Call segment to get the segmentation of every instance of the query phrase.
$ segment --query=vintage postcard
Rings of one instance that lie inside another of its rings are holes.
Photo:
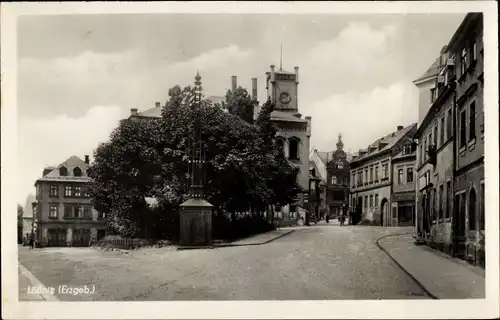
[[[497,3],[492,1],[348,2],[132,2],[2,3],[2,77],[2,314],[5,319],[256,318],[495,318],[499,316],[498,83]]]

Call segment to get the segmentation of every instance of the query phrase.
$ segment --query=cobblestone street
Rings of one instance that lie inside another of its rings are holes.
[[[57,299],[74,301],[89,300],[276,300],[357,299],[387,299],[428,298],[416,283],[397,266],[376,244],[376,239],[388,233],[399,233],[410,230],[401,228],[363,227],[340,227],[335,224],[327,225],[323,222],[315,226],[298,228],[290,234],[264,245],[219,248],[215,249],[177,251],[174,247],[144,249],[126,254],[114,251],[108,252],[86,248],[49,248],[30,251],[23,247],[19,249],[20,263],[47,287],[95,285],[95,293],[87,295],[57,295]],[[24,300],[27,283],[23,280],[20,284],[20,295]]]

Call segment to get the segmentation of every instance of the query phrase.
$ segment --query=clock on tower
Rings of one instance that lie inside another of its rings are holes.
[[[274,65],[271,65],[271,71],[266,73],[267,79],[267,88],[268,96],[275,104],[275,110],[286,112],[298,112],[297,94],[298,92],[298,67],[295,67],[295,72],[290,72],[282,69],[276,70]]]

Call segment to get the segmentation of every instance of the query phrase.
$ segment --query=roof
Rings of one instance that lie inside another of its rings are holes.
[[[334,154],[340,151],[341,150],[336,150],[334,151],[327,152],[317,151],[317,152],[322,161],[326,164],[330,161],[332,160]],[[346,156],[346,160],[349,162],[352,161],[353,155],[352,153],[344,151]]]
[[[89,168],[89,164],[85,163],[83,160],[76,156],[72,156],[70,157],[44,176],[36,180],[36,182],[41,181],[57,181],[76,182],[80,182],[89,181],[90,179],[86,174],[87,169]],[[63,166],[67,168],[68,176],[61,176],[59,169]],[[78,167],[82,172],[82,176],[73,176],[73,170]]]
[[[36,200],[36,199],[35,195],[31,194],[29,194],[26,199],[24,208],[23,209],[23,218],[33,218],[33,213],[32,202],[35,202]]]
[[[434,77],[438,76],[439,73],[442,67],[440,64],[440,61],[439,56],[430,67],[419,77],[415,80],[412,83],[417,84],[425,80],[434,78]]]
[[[295,114],[293,113],[274,110],[271,114],[271,120],[274,121],[281,121],[294,122],[307,123],[308,121],[295,116]]]
[[[293,72],[283,69],[275,69],[274,73],[277,74],[286,74],[295,75],[295,72]],[[270,75],[272,73],[268,71],[267,73],[266,71],[266,75]]]
[[[375,141],[367,147],[367,150],[370,146],[376,149],[373,152],[364,154],[359,156],[351,162],[357,162],[361,160],[367,159],[379,154],[385,151],[392,149],[397,142],[411,131],[416,129],[417,125],[418,124],[414,123],[413,124],[402,129],[391,133]],[[379,143],[385,144],[379,149]]]
[[[156,107],[149,109],[148,109],[142,112],[138,112],[137,116],[139,117],[152,118],[158,118],[162,116],[162,106],[158,106],[160,107]],[[211,96],[205,99],[208,100],[215,104],[216,103],[220,103],[224,101],[226,97],[220,96]]]
[[[412,153],[403,155],[403,151],[400,151],[396,156],[392,158],[393,161],[402,160],[410,158],[415,158],[416,156],[416,151],[415,149]]]

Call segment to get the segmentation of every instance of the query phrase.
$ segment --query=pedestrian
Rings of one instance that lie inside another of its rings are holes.
[[[32,233],[29,238],[29,242],[30,250],[34,249],[34,238]]]

